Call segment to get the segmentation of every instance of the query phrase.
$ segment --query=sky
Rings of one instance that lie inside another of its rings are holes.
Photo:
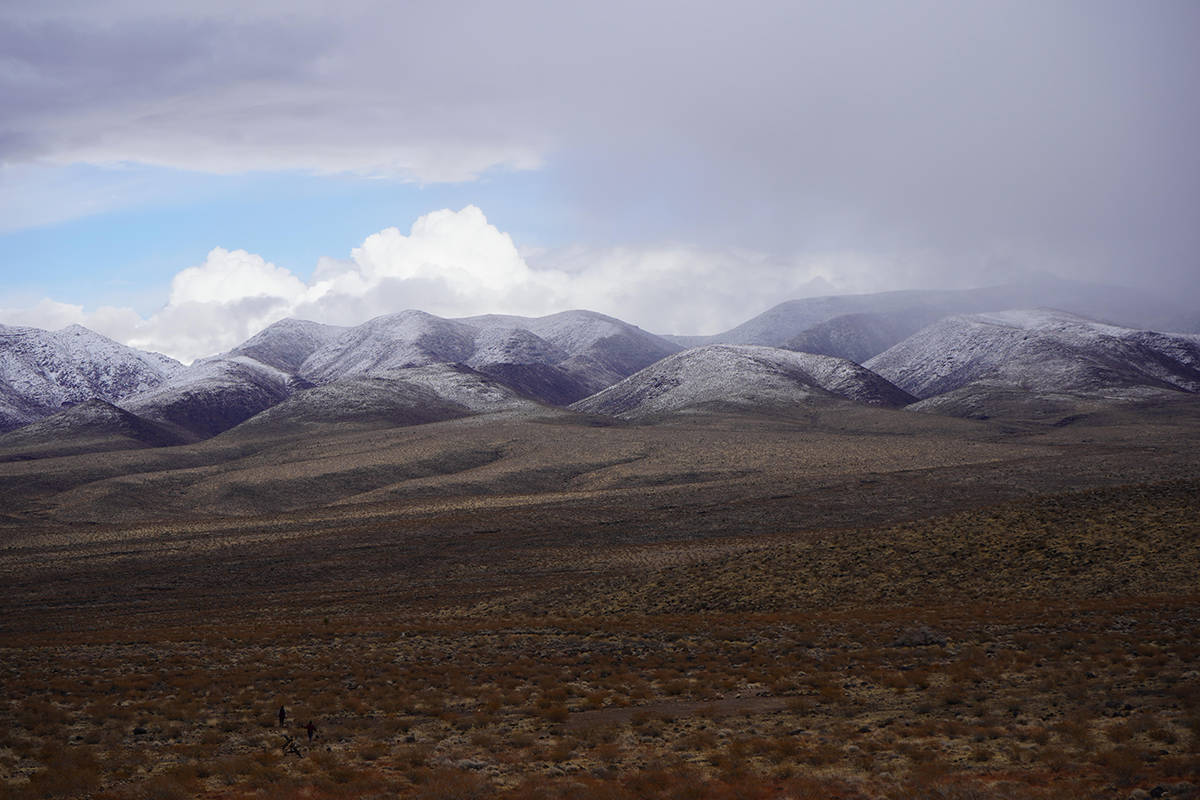
[[[786,299],[834,293],[992,285],[1041,274],[1148,289],[1194,306],[1200,297],[1200,47],[1200,2],[856,0],[852,2],[443,2],[148,0],[10,0],[0,6],[0,322],[53,329],[78,322],[123,342],[189,360],[229,349],[276,319],[293,316],[346,325],[410,307],[449,317],[491,312],[538,315],[574,308],[596,309],[660,333],[716,333]]]

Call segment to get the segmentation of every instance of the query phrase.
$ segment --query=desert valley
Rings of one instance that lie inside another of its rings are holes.
[[[0,798],[1013,798],[1200,797],[1200,320],[1151,318],[1150,308],[1063,283],[1058,289],[891,293],[789,301],[718,337],[663,337],[593,312],[446,319],[409,310],[346,328],[285,319],[225,354],[187,365],[120,345],[78,326],[56,331],[0,326],[0,682]]]

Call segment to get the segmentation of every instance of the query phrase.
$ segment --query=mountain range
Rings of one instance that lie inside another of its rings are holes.
[[[903,407],[916,399],[870,370],[845,359],[762,346],[740,345],[709,345],[690,349],[666,358],[571,406],[574,410],[631,419],[706,408],[737,410],[779,410],[840,401],[848,401],[887,407]]]
[[[239,435],[266,436],[338,425],[381,426],[412,425],[483,413],[547,416],[578,413],[647,422],[675,414],[720,411],[783,413],[861,405],[964,417],[1051,421],[1111,404],[1152,402],[1200,395],[1200,335],[1128,327],[1062,310],[1005,305],[1028,294],[1024,286],[960,292],[908,292],[831,297],[785,302],[729,332],[702,340],[656,335],[609,316],[580,309],[533,319],[497,314],[450,320],[413,310],[386,315],[350,328],[290,319],[275,323],[228,352],[185,366],[165,356],[135,350],[76,325],[56,331],[0,325],[0,433],[0,450],[46,455],[87,446],[96,450],[159,446],[207,439],[233,429]],[[1095,306],[1107,293],[1081,289],[1074,305]],[[1125,316],[1152,318],[1155,310],[1132,299]]]
[[[922,400],[909,408],[963,416],[1011,416],[1044,417],[1106,402],[1147,400],[1200,392],[1200,335],[1158,333],[1104,324],[1061,311],[1039,309],[951,316],[938,321],[864,363],[868,367]]]
[[[879,353],[935,321],[948,315],[1026,308],[1049,307],[1117,325],[1141,329],[1200,332],[1200,316],[1191,305],[1140,290],[1065,280],[1047,275],[1035,275],[1019,284],[960,290],[912,290],[806,298],[783,302],[727,331],[709,336],[667,337],[686,346],[717,343],[766,345],[803,350],[807,347],[821,347],[816,352],[862,361]]]

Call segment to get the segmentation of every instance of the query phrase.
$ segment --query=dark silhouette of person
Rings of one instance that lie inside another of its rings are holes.
[[[316,731],[316,727],[314,723],[310,720],[305,727],[306,732],[307,730],[308,741],[311,742],[312,741]]]
[[[284,726],[286,718],[286,711],[285,706],[281,705],[278,712],[278,718],[280,727]]]

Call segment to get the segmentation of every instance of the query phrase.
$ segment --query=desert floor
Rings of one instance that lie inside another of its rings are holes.
[[[1025,798],[1200,797],[1200,409],[1187,404],[1089,415],[1055,427],[952,420],[904,412],[834,409],[781,418],[705,414],[647,426],[552,414],[541,420],[479,418],[401,429],[316,428],[258,440],[231,433],[199,445],[38,458],[0,452],[0,797],[132,798]]]

